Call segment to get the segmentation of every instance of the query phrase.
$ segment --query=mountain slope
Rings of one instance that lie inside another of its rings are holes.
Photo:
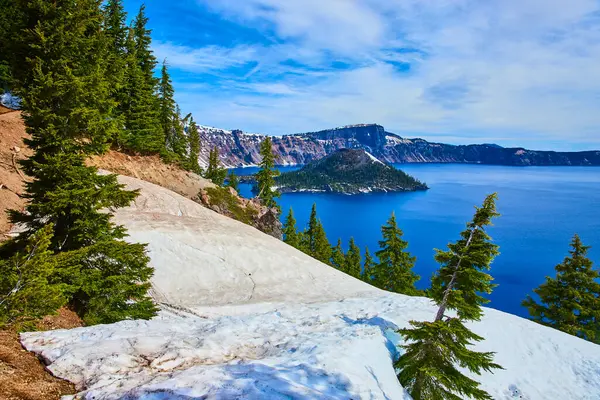
[[[350,194],[373,192],[384,192],[405,191],[426,190],[427,186],[402,171],[383,163],[366,151],[361,149],[341,149],[316,161],[309,163],[299,170],[285,173],[276,178],[278,189],[283,193],[308,191],[331,192]]]
[[[422,320],[434,318],[435,306],[428,299],[385,293],[341,273],[252,228],[212,212],[185,198],[160,187],[131,178],[119,178],[130,188],[141,188],[141,196],[131,208],[117,212],[116,220],[127,227],[133,241],[147,241],[156,273],[153,279],[155,298],[163,303],[160,316],[150,321],[125,321],[121,323],[69,330],[22,334],[22,343],[49,363],[49,371],[75,383],[84,399],[235,399],[409,399],[395,378],[392,362],[403,339],[395,333],[396,328],[406,326],[411,319]],[[600,395],[600,347],[572,336],[493,309],[486,309],[482,321],[470,325],[474,332],[487,338],[475,346],[479,351],[497,351],[495,360],[506,369],[475,377],[495,399],[560,400],[597,399]]]
[[[537,165],[600,165],[600,151],[570,152],[537,151],[521,148],[504,148],[494,144],[454,145],[428,142],[422,139],[407,139],[385,131],[384,127],[374,124],[360,124],[314,132],[273,137],[273,149],[281,165],[293,165],[304,164],[321,158],[342,148],[360,148],[369,152],[382,161],[390,163],[424,162],[431,163],[473,163],[520,166]],[[201,132],[201,140],[203,148],[202,160],[206,160],[209,150],[215,147],[219,148],[224,163],[228,166],[256,165],[260,160],[258,147],[265,135],[247,134],[239,130],[227,131],[214,128],[202,127]]]

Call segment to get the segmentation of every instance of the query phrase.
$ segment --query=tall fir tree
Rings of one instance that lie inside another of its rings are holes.
[[[25,141],[34,154],[22,163],[24,171],[33,179],[26,184],[26,193],[22,196],[29,201],[24,212],[10,212],[11,222],[24,224],[27,228],[19,237],[0,248],[0,258],[10,257],[27,246],[28,239],[47,224],[52,224],[53,228],[49,249],[54,252],[76,251],[81,254],[77,263],[59,270],[62,282],[70,285],[71,303],[82,305],[78,310],[84,319],[102,322],[113,321],[111,317],[117,309],[122,318],[135,317],[150,318],[157,312],[146,294],[152,270],[148,265],[144,246],[129,244],[122,240],[126,235],[125,229],[111,222],[111,213],[103,211],[126,206],[137,196],[137,192],[124,190],[114,175],[98,175],[96,169],[85,164],[86,156],[106,150],[108,142],[116,132],[115,119],[111,117],[115,103],[110,94],[110,82],[106,79],[109,41],[101,29],[103,21],[100,0],[50,2],[43,0],[18,0],[17,5],[24,16],[21,34],[15,38],[15,57],[12,69],[16,90],[22,101],[22,115],[30,138]],[[114,299],[108,308],[92,308],[88,304],[107,298]],[[107,284],[119,280],[119,285]],[[87,289],[94,284],[94,291]]]
[[[361,253],[359,248],[355,243],[354,238],[350,238],[348,251],[345,255],[345,272],[350,275],[356,278],[360,278],[361,274]]]
[[[292,208],[290,208],[287,216],[284,223],[283,228],[283,233],[284,237],[283,238],[284,242],[291,246],[295,248],[300,249],[300,235],[298,232],[296,222]]]
[[[174,97],[174,90],[168,69],[166,58],[163,62],[161,72],[161,77],[158,88],[159,98],[159,113],[160,121],[165,139],[165,144],[166,150],[175,154],[179,157],[181,157],[185,154],[177,154],[178,129],[178,125],[180,122],[180,117]]]
[[[467,229],[461,233],[461,239],[455,243],[449,244],[449,251],[437,250],[436,261],[442,265],[432,280],[431,293],[439,308],[433,322],[410,322],[412,327],[398,330],[408,343],[403,346],[405,351],[394,366],[400,370],[398,378],[403,387],[409,392],[414,400],[444,399],[458,400],[466,397],[481,400],[492,400],[491,396],[479,387],[479,383],[463,374],[458,367],[465,368],[474,373],[479,374],[483,371],[490,371],[501,367],[493,362],[494,352],[476,352],[470,349],[474,342],[484,340],[464,326],[464,320],[479,320],[482,314],[481,305],[489,302],[481,294],[489,294],[494,286],[491,282],[492,278],[487,272],[494,258],[498,253],[497,246],[490,241],[485,229],[498,214],[495,207],[496,193],[485,198],[482,208],[477,208],[473,220],[467,224]],[[447,308],[456,311],[457,317],[449,317],[445,315]]]
[[[237,192],[239,193],[239,179],[238,177],[232,169],[227,175],[227,186],[233,189]]]
[[[331,263],[332,249],[322,225],[317,216],[316,204],[313,204],[309,220],[307,229],[303,232],[301,244],[302,250],[314,258],[324,263],[329,264]]]
[[[21,9],[15,0],[0,0],[0,90],[0,94],[12,90],[12,80],[11,65],[14,65],[14,44],[15,42],[14,37],[20,34],[24,17]]]
[[[135,29],[130,29],[127,41],[127,65],[125,77],[124,97],[120,104],[125,121],[125,130],[119,137],[118,144],[125,149],[144,154],[152,154],[161,153],[165,148],[165,137],[160,123],[157,97],[155,93],[154,78],[148,79],[142,66],[153,65],[140,61],[138,54],[138,46]],[[138,20],[147,21],[144,17],[137,16],[136,25]]]
[[[195,122],[192,117],[189,123],[188,130],[188,134],[189,152],[186,165],[189,170],[195,173],[200,174],[203,172],[199,164],[200,149],[201,147],[199,130]]]
[[[410,295],[415,295],[419,293],[415,286],[415,282],[421,278],[412,271],[416,258],[412,256],[406,251],[408,244],[403,238],[403,233],[397,224],[395,215],[393,212],[386,225],[381,228],[383,240],[379,241],[380,250],[375,253],[379,260],[373,271],[373,284],[381,289],[393,292]]]
[[[522,304],[527,308],[534,321],[582,338],[600,344],[600,293],[599,272],[593,268],[593,262],[586,256],[590,247],[584,245],[578,235],[574,235],[570,244],[571,248],[567,257],[555,267],[556,273],[556,278],[546,277],[546,282],[534,290],[539,299],[539,303],[529,295]]]
[[[128,29],[126,23],[127,14],[125,12],[122,0],[108,0],[103,9],[104,18],[103,25],[103,29],[108,41],[107,64],[107,79],[109,80],[111,96],[120,104],[124,100],[125,92],[125,79],[127,67],[127,45]],[[117,120],[117,127],[121,132],[124,128],[124,119],[121,107],[114,107],[112,117]],[[119,137],[119,133],[117,135],[112,141],[117,141]]]
[[[346,272],[345,267],[346,269],[346,260],[344,252],[342,247],[342,243],[341,239],[338,239],[336,246],[332,247],[331,265],[341,271]]]
[[[227,173],[226,169],[222,167],[218,148],[214,147],[209,154],[209,159],[207,168],[204,176],[218,186],[223,186]]]
[[[375,267],[376,265],[371,255],[368,247],[365,248],[365,253],[363,270],[361,276],[362,280],[366,282],[371,284],[373,279]]]
[[[260,154],[262,159],[259,165],[260,169],[256,175],[258,196],[265,206],[280,209],[275,199],[281,195],[274,187],[275,185],[275,177],[279,175],[279,171],[275,169],[275,156],[272,149],[272,140],[268,135],[262,142],[260,146]]]

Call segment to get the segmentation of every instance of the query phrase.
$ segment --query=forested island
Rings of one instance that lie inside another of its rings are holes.
[[[341,149],[323,158],[308,164],[298,171],[284,173],[275,179],[278,190],[283,193],[306,192],[328,192],[350,194],[377,192],[391,192],[424,190],[428,189],[427,185],[400,170],[382,162],[363,149]]]

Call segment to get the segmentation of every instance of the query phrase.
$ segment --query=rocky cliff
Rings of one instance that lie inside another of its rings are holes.
[[[545,166],[549,165],[582,166],[600,165],[600,151],[569,152],[538,151],[521,148],[506,148],[491,144],[469,145],[453,145],[429,142],[422,139],[407,139],[385,131],[384,126],[373,124],[360,124],[314,132],[273,137],[273,148],[281,165],[302,165],[321,158],[343,148],[358,148],[366,150],[382,161],[390,163],[407,163],[412,162],[435,163],[472,163],[519,166]],[[229,167],[255,165],[261,160],[258,151],[260,142],[264,139],[264,135],[250,134],[237,130],[230,131],[206,127],[201,127],[202,155],[200,160],[206,162],[209,150],[215,147],[219,148],[223,163]]]

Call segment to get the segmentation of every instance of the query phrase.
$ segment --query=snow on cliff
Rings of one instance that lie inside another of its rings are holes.
[[[170,191],[136,179],[121,177],[121,181],[131,188],[142,188],[142,194],[131,208],[119,211],[115,219],[128,227],[132,240],[147,242],[156,273],[153,279],[154,296],[163,306],[160,316],[150,321],[125,321],[121,323],[69,330],[22,334],[23,345],[43,357],[54,374],[75,383],[85,399],[409,399],[396,380],[392,362],[402,341],[395,330],[408,324],[409,320],[432,319],[436,308],[428,299],[384,293],[314,260],[261,232],[215,213]],[[473,330],[487,339],[476,346],[480,351],[497,351],[496,359],[505,369],[475,377],[495,399],[568,400],[600,398],[600,346],[492,309],[486,309],[482,321],[471,326]]]

